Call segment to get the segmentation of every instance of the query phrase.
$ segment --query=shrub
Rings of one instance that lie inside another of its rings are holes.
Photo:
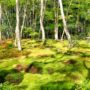
[[[34,30],[30,27],[26,28],[26,26],[23,31],[25,32],[23,32],[24,34],[24,38],[26,36],[27,37],[31,37],[29,38],[34,39],[37,38],[35,39],[39,38],[39,33]]]
[[[7,49],[15,48],[13,47],[15,46],[11,43],[7,45]]]
[[[23,77],[23,74],[21,73],[15,73],[11,74],[8,74],[5,78],[5,80],[9,82],[10,83],[14,84],[18,84],[22,81]]]

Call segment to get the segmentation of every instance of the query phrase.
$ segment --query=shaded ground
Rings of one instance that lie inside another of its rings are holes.
[[[86,41],[81,40],[79,41],[74,41],[76,42],[71,49],[69,49],[67,41],[59,41],[47,40],[46,44],[44,46],[43,43],[41,41],[29,40],[22,40],[22,48],[23,48],[22,52],[18,52],[16,48],[14,48],[11,42],[12,41],[6,41],[8,42],[0,46],[0,82],[2,83],[0,86],[0,90],[7,90],[7,88],[11,88],[8,90],[90,90],[90,67],[90,43],[89,43]]]

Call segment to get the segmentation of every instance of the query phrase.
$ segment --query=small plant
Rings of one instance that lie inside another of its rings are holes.
[[[11,43],[7,45],[7,49],[15,48],[13,47],[15,46]]]

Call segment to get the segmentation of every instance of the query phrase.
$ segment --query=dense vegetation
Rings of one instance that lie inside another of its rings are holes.
[[[88,42],[83,40],[81,41],[77,41],[77,43],[72,49],[68,49],[68,42],[66,41],[60,41],[48,40],[44,46],[41,41],[29,40],[22,40],[22,46],[23,50],[22,52],[18,52],[16,48],[11,48],[13,47],[9,44],[11,43],[8,44],[7,48],[3,48],[4,47],[2,45],[0,48],[1,48],[0,53],[0,82],[2,83],[0,86],[1,90],[48,90],[46,89],[53,90],[89,90],[90,88],[90,48],[90,44],[88,44]],[[11,41],[6,42],[8,43],[9,42]]]
[[[88,0],[0,0],[0,90],[90,90],[90,23],[90,1]]]
[[[70,33],[73,38],[76,37],[80,39],[85,39],[85,37],[90,35],[90,24],[89,26],[90,20],[90,1],[88,0],[67,0],[63,0],[63,6],[64,10],[65,18],[67,22],[67,26]],[[39,20],[41,15],[40,14],[40,7],[41,9],[40,2],[41,4],[40,0],[19,0],[19,9],[20,25],[19,25],[22,38],[31,38],[29,37],[36,38],[41,38],[42,31],[40,31],[40,22]],[[59,29],[58,30],[58,35],[56,39],[61,38],[63,31],[63,26],[61,14],[59,7],[59,5],[58,0],[52,0],[54,1],[48,0],[44,0],[43,3],[44,7],[43,12],[43,24],[45,33],[45,37],[48,38],[54,39],[54,36],[55,30]],[[1,1],[2,15],[1,24],[2,38],[5,39],[10,38],[14,38],[15,36],[15,34],[16,18],[15,0],[0,0]],[[65,36],[64,37],[65,39]]]

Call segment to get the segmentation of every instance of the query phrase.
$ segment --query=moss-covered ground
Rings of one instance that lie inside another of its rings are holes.
[[[15,48],[13,46],[11,41],[9,40],[5,43],[1,45],[0,46],[0,86],[0,90],[90,90],[90,42],[83,40],[77,40],[73,42],[73,45],[70,49],[67,41],[61,41],[47,40],[44,44],[40,41],[38,41],[26,39],[24,40],[22,40],[22,51],[20,52]]]

